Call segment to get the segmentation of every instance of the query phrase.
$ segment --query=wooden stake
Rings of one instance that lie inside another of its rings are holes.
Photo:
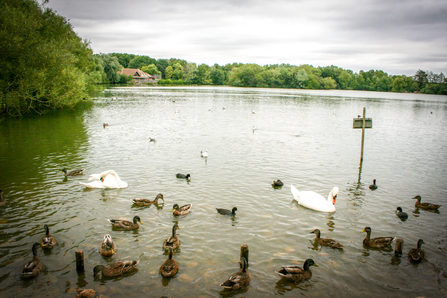
[[[75,251],[76,261],[76,270],[79,272],[84,272],[84,251],[82,250],[77,250]]]
[[[247,267],[248,269],[249,257],[249,249],[247,244],[245,244],[241,245],[241,247],[240,258],[244,257],[247,261]],[[242,267],[242,264],[240,264],[240,267]]]
[[[365,128],[365,119],[366,109],[364,106],[363,111],[363,118],[362,133],[361,150],[361,156],[360,167],[362,167],[363,159],[364,144]]]

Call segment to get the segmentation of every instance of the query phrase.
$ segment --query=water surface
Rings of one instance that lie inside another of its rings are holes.
[[[447,178],[447,96],[347,91],[316,91],[232,88],[132,88],[108,88],[91,106],[28,119],[11,119],[0,122],[0,188],[8,202],[0,211],[0,297],[74,297],[77,288],[93,288],[106,297],[168,296],[173,297],[286,297],[381,296],[404,297],[413,296],[438,297],[447,294],[447,234],[446,230]],[[311,211],[296,204],[290,191],[290,183],[302,190],[313,190],[326,197],[334,185],[340,188],[335,214]],[[46,270],[33,280],[20,280],[20,268],[32,257],[31,248],[44,234],[45,223],[59,242],[51,253],[38,252]],[[218,286],[237,269],[241,244],[248,244],[250,250],[249,269],[254,279],[246,291],[227,294]],[[174,222],[180,225],[181,250],[173,256],[181,264],[177,277],[164,281],[157,271],[166,257],[162,249],[163,240],[169,236]],[[395,236],[404,239],[404,255],[398,264],[391,264],[392,250],[371,250],[363,247],[361,230],[366,226],[372,227],[372,236]],[[122,278],[107,280],[93,278],[92,270],[95,265],[130,259],[139,259],[138,271]],[[320,267],[312,267],[313,278],[297,285],[283,281],[274,273],[283,265],[302,263],[311,257]],[[98,173],[113,168],[130,186],[126,189],[86,189],[78,182],[87,182],[89,174]],[[361,130],[351,128],[353,119],[362,114],[363,106],[373,121],[373,129],[366,130],[364,160],[360,170]],[[139,214],[144,224],[135,232],[112,230],[107,218],[130,219]],[[323,237],[335,238],[345,246],[343,251],[314,247],[311,243],[314,228],[320,228]],[[97,251],[104,234],[110,234],[118,247],[117,256],[105,260]],[[423,238],[426,259],[418,265],[411,264],[405,254]],[[159,193],[163,193],[166,203],[146,208],[133,207],[130,200],[137,197],[153,199]],[[443,205],[438,213],[416,210],[412,198],[419,194],[426,201]],[[176,218],[170,212],[174,203],[193,203],[192,213]],[[85,251],[85,275],[76,273],[74,252],[77,248]],[[85,175],[64,179],[60,170],[64,167],[71,169],[85,168]],[[235,218],[218,215],[215,208],[231,208],[239,208]],[[404,223],[395,214],[397,205],[410,215]],[[178,172],[191,174],[191,182],[174,177]],[[286,186],[273,190],[271,182],[280,178]],[[367,187],[377,178],[378,190],[372,191]],[[207,149],[209,156],[206,160],[199,154]]]

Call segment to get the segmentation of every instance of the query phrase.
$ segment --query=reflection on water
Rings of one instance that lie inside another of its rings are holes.
[[[423,95],[358,92],[247,89],[237,88],[135,88],[110,88],[90,106],[54,113],[44,117],[4,120],[0,127],[0,186],[8,203],[0,210],[0,297],[73,297],[80,288],[90,288],[107,297],[137,297],[150,295],[156,297],[269,297],[277,295],[288,297],[381,296],[406,297],[410,291],[415,296],[438,297],[447,295],[445,280],[447,275],[446,211],[431,212],[415,209],[413,197],[418,194],[428,201],[446,206],[447,162],[446,148],[447,106],[445,97]],[[423,237],[426,259],[418,265],[411,264],[407,257],[408,244],[399,259],[394,256],[393,248],[378,250],[363,247],[361,230],[366,226],[372,227],[374,235],[396,235],[407,243],[415,243]],[[340,187],[335,213],[321,213],[299,206],[290,192],[290,184],[325,195],[329,188]],[[46,269],[33,281],[20,280],[20,267],[32,257],[30,247],[44,235],[44,224],[49,225],[58,243],[50,253],[37,252]],[[219,285],[235,271],[242,243],[250,246],[250,268],[253,278],[245,292],[225,293]],[[173,223],[178,223],[181,249],[173,255],[181,268],[173,279],[163,279],[157,270],[167,257],[161,245],[171,233]],[[109,280],[93,278],[93,266],[131,259],[139,259],[138,270],[127,276]],[[275,272],[281,265],[302,264],[308,257],[319,263],[311,279],[298,284],[282,280]],[[129,186],[125,189],[87,189],[78,182],[86,182],[90,174],[104,171],[114,169]],[[359,167],[360,133],[352,128],[352,121],[364,107],[374,122],[374,127],[365,133],[364,161]],[[107,218],[131,219],[138,214],[144,222],[137,231],[114,230]],[[312,230],[319,228],[324,237],[335,239],[344,245],[344,251],[314,245]],[[103,258],[98,251],[104,234],[110,234],[117,245],[117,253],[111,258]],[[146,207],[133,206],[133,198],[153,198],[163,192],[165,202]],[[75,249],[84,249],[86,272],[77,274],[73,255]],[[174,217],[171,211],[173,203],[194,205],[189,215]],[[84,176],[64,177],[60,170],[85,168]],[[238,207],[235,217],[218,215],[216,208],[228,208]],[[398,205],[408,212],[409,218],[403,222],[394,214]],[[381,187],[372,192],[367,186],[377,177]],[[192,180],[176,179],[175,173],[191,173]],[[271,184],[279,178],[286,186],[274,189]],[[203,158],[200,153],[206,148],[210,156]]]

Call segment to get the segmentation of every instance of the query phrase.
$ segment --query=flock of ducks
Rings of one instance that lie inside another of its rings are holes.
[[[36,277],[43,267],[37,253],[39,247],[46,250],[52,249],[56,244],[54,236],[50,234],[49,225],[44,225],[45,234],[39,243],[34,243],[32,247],[33,259],[25,264],[21,271],[22,278]],[[179,265],[173,258],[173,252],[179,249],[181,243],[176,231],[180,228],[176,222],[172,228],[172,235],[165,239],[163,243],[163,249],[168,253],[168,257],[161,265],[159,271],[162,276],[166,278],[174,277],[179,272]],[[311,266],[319,266],[311,259],[307,259],[301,267],[295,265],[291,266],[282,266],[280,270],[274,271],[281,277],[297,283],[312,277]],[[372,228],[366,227],[360,232],[365,232],[366,236],[362,242],[365,247],[380,249],[389,247],[394,241],[396,242],[394,258],[399,258],[402,254],[403,240],[396,237],[379,237],[371,238]],[[248,269],[248,260],[242,256],[240,260],[240,270],[230,276],[221,286],[230,290],[236,290],[247,287],[252,279],[251,274]],[[94,277],[101,273],[103,277],[117,277],[133,270],[139,262],[138,260],[115,262],[106,266],[98,265],[93,268]],[[139,216],[134,216],[133,221],[118,219],[107,219],[113,227],[120,230],[136,230],[142,222]],[[117,251],[117,247],[110,235],[106,234],[99,248],[100,254],[105,257],[112,257]],[[321,237],[320,229],[314,229],[311,233],[315,234],[314,244],[342,250],[344,246],[333,239]],[[425,254],[421,247],[424,241],[419,238],[416,248],[412,248],[407,254],[412,262],[419,262],[423,260]],[[96,183],[106,183],[107,179],[120,180],[118,175],[112,169],[98,174],[90,175]],[[154,200],[136,198],[131,200],[134,205],[142,207],[157,204],[159,200],[164,200],[163,194],[159,193]],[[416,199],[415,207],[424,210],[437,210],[442,206],[421,201],[421,196],[417,195],[412,199]],[[174,216],[180,216],[188,214],[191,210],[193,204],[188,204],[181,206],[174,204],[172,210]],[[219,214],[230,216],[236,216],[237,207],[233,207],[232,210],[216,208]],[[84,169],[68,171],[64,167],[62,171],[65,176],[83,175]],[[398,206],[395,214],[402,220],[406,220],[409,216]],[[190,180],[192,175],[177,173],[177,178]],[[284,184],[280,179],[272,182],[274,188],[282,187]],[[369,188],[373,190],[378,189],[375,178]],[[1,189],[0,191],[0,208],[5,202]],[[334,196],[330,194],[327,200],[335,204]],[[296,195],[292,185],[292,192],[296,199]]]

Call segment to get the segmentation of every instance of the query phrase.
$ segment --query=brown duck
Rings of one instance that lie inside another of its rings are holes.
[[[418,208],[426,210],[438,210],[441,206],[442,205],[438,205],[429,203],[421,203],[421,197],[419,194],[412,199],[416,199],[415,207]]]
[[[174,250],[178,249],[180,245],[180,241],[176,233],[176,230],[180,228],[177,223],[175,223],[172,229],[172,236],[168,237],[164,242],[163,244],[163,248],[164,250],[168,250],[170,249]]]
[[[102,272],[103,277],[116,277],[128,272],[134,269],[139,262],[139,260],[135,261],[116,262],[111,264],[107,266],[99,265],[95,266],[93,270],[95,276],[101,272]]]
[[[21,277],[24,278],[28,278],[35,277],[39,274],[43,267],[41,262],[37,254],[37,250],[40,246],[40,244],[38,243],[34,243],[32,247],[33,256],[32,260],[25,264],[21,271]]]
[[[425,244],[423,240],[421,239],[419,239],[417,243],[417,248],[414,248],[409,251],[408,255],[411,261],[415,262],[419,262],[423,259],[425,254],[423,250],[421,248],[422,244]]]
[[[134,216],[133,221],[133,222],[126,220],[112,219],[108,219],[108,220],[112,225],[113,227],[125,230],[135,230],[139,228],[139,226],[138,222],[142,224],[142,222],[139,216]]]
[[[173,207],[172,212],[173,210],[173,215],[177,216],[180,215],[184,215],[189,213],[191,209],[192,205],[192,204],[183,205],[180,208],[178,204],[174,204]]]
[[[232,290],[237,290],[241,288],[244,288],[248,286],[252,278],[250,273],[247,268],[248,264],[247,260],[243,257],[242,257],[239,263],[241,263],[242,267],[240,270],[233,274],[223,283],[219,286],[223,286],[225,289]]]
[[[44,226],[46,233],[47,234],[43,237],[42,238],[40,244],[42,248],[49,249],[53,248],[56,244],[56,240],[55,239],[49,232],[49,228],[47,224],[44,225]]]
[[[99,251],[102,256],[106,257],[110,257],[117,252],[117,249],[115,244],[112,238],[109,234],[105,234],[107,235],[104,235],[104,239],[100,246]]]
[[[295,282],[300,282],[304,280],[309,279],[312,277],[312,273],[310,270],[310,266],[314,266],[318,267],[318,265],[311,259],[307,259],[304,264],[302,269],[298,266],[294,265],[288,266],[283,266],[281,267],[282,269],[276,272],[280,277],[291,280]]]
[[[159,193],[154,200],[147,199],[143,199],[135,198],[137,199],[132,199],[132,202],[137,206],[149,206],[155,204],[157,205],[158,204],[158,200],[161,199],[164,201],[163,194]]]
[[[172,258],[173,254],[173,250],[170,246],[169,248],[169,254],[168,258],[164,261],[160,268],[160,272],[162,276],[168,278],[172,277],[176,275],[179,269],[178,263]]]
[[[371,234],[371,230],[372,231],[370,227],[365,227],[361,232],[365,232],[368,234],[367,235],[363,241],[363,244],[368,247],[375,248],[384,248],[390,246],[392,242],[397,238],[395,237],[382,237],[370,238]]]
[[[333,248],[339,249],[343,249],[343,245],[342,245],[338,242],[332,239],[326,238],[321,238],[320,235],[320,230],[318,229],[316,229],[311,232],[311,233],[315,233],[316,236],[314,241],[320,245],[323,246],[327,246]]]

